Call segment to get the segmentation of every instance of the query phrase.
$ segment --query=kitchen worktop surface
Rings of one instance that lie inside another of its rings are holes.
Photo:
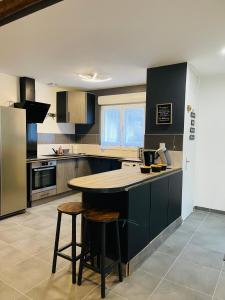
[[[154,173],[152,172],[148,174],[143,174],[140,172],[140,168],[128,168],[96,174],[77,178],[72,179],[68,182],[68,186],[72,189],[87,192],[112,193],[124,191],[128,189],[128,188],[146,181],[154,180],[162,176],[164,176],[183,170],[180,168],[171,168],[164,171]]]
[[[27,159],[27,163],[29,163],[41,161],[57,160],[61,160],[75,158],[80,158],[84,157],[85,158],[92,157],[101,158],[116,159],[122,161],[129,161],[136,162],[140,162],[142,161],[138,158],[135,158],[119,157],[103,155],[93,154],[88,154],[70,153],[72,154],[58,155],[44,155],[33,158],[29,158]]]

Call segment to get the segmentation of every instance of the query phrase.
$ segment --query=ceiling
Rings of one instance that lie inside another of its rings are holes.
[[[75,87],[87,89],[96,89],[129,85],[143,84],[146,80],[146,69],[150,67],[187,61],[193,64],[200,74],[225,74],[225,57],[220,54],[221,49],[225,47],[225,0],[110,0],[65,0],[52,6],[1,27],[0,28],[0,72],[20,76],[26,76],[33,77],[44,83],[54,82],[61,86]],[[76,78],[75,73],[83,73],[96,72],[112,75],[113,80],[100,83],[88,83]]]

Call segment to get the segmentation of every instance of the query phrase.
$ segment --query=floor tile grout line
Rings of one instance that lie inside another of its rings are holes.
[[[27,297],[28,299],[33,300],[31,298],[27,296],[24,292],[22,292],[16,288],[12,285],[8,283],[5,281],[3,280],[5,279],[0,278],[0,281],[4,283],[4,285],[5,285],[11,288],[23,296]]]
[[[100,288],[100,284],[97,284],[99,285],[95,287],[90,291],[89,291],[87,295],[86,295],[82,298],[81,299],[81,300],[85,300],[86,299],[96,290]],[[124,297],[117,293],[112,290],[110,289],[112,288],[108,288],[108,292],[109,291],[108,293],[112,293],[113,294],[120,297],[121,299],[128,300],[128,298]],[[110,274],[106,277],[107,278]]]
[[[26,291],[25,297],[26,295],[27,294],[32,290],[40,285],[46,281],[49,277],[45,277],[47,278],[41,280],[39,283],[35,284],[32,288],[28,289],[28,291]],[[63,267],[60,271],[61,272],[65,270],[66,270],[67,266]],[[52,274],[51,272],[51,275],[52,276],[55,276],[53,275]]]
[[[23,292],[14,287],[12,282],[11,281],[9,282],[6,281],[0,277],[0,281],[1,281],[5,284],[13,288],[14,289],[15,289],[20,293],[21,293],[26,296],[27,295],[23,293],[25,292]],[[30,289],[26,292],[27,293],[34,288],[40,284],[48,278],[47,276],[46,278],[42,280],[37,284],[36,284]],[[36,255],[33,255],[27,259],[23,260],[18,263],[15,264],[15,266],[18,264],[30,259],[34,257]],[[35,258],[38,260],[49,266],[49,264],[38,258]],[[64,267],[59,271],[65,270],[64,269],[68,266],[66,266]],[[7,272],[7,269],[5,269],[5,270],[2,271],[5,272],[3,271]]]
[[[169,279],[165,278],[164,280],[169,282],[180,287],[182,287],[190,290],[194,292],[196,292],[202,295],[212,298],[212,295],[210,295],[201,291],[197,290],[185,285],[183,285],[179,283],[173,281]]]
[[[212,300],[214,299],[217,287],[218,287],[219,283],[221,277],[223,272],[224,262],[223,262],[219,275],[218,280],[217,280],[215,288],[212,296]]]
[[[150,299],[160,285],[166,277],[167,275],[173,267],[177,261],[181,256],[184,251],[184,249],[185,249],[188,244],[189,246],[189,244],[197,230],[205,221],[208,218],[209,214],[208,212],[206,215],[200,223],[196,228],[191,236],[188,240],[184,247],[183,248],[180,253],[176,258],[172,264],[164,275],[156,286],[153,290],[151,294],[149,295],[148,299],[150,300]]]
[[[99,288],[99,286],[95,286],[97,287],[92,287],[94,288],[90,290],[87,294],[86,296],[85,294],[85,296],[80,299],[83,300],[84,300],[88,298],[90,296],[88,295],[92,295],[90,294],[95,291],[95,290]]]

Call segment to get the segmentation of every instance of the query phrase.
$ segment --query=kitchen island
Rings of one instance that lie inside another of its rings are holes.
[[[182,184],[182,169],[178,168],[174,168],[168,169],[159,173],[142,174],[139,168],[127,168],[73,179],[68,182],[68,187],[82,192],[82,200],[85,207],[90,208],[112,209],[120,212],[120,234],[122,257],[122,261],[125,265],[127,274],[131,271],[130,264],[133,261],[137,262],[143,260],[143,254],[150,244],[163,232],[169,227],[174,224],[181,224],[176,220],[181,220]],[[108,257],[113,257],[116,251],[114,251],[115,239],[113,228],[110,223],[107,227],[107,236],[106,240]],[[94,230],[96,237],[96,242],[98,239],[98,230]]]

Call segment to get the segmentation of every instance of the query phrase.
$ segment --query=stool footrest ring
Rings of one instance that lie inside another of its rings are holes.
[[[66,249],[72,246],[72,242],[70,243],[69,243],[65,245],[58,249],[58,252],[61,252]],[[76,243],[76,246],[81,247],[82,247],[82,244],[80,243]]]
[[[57,255],[72,262],[73,262],[73,261],[72,257],[63,253],[59,252],[57,252]],[[79,260],[81,257],[81,255],[80,255],[76,256],[76,257],[75,261]]]

